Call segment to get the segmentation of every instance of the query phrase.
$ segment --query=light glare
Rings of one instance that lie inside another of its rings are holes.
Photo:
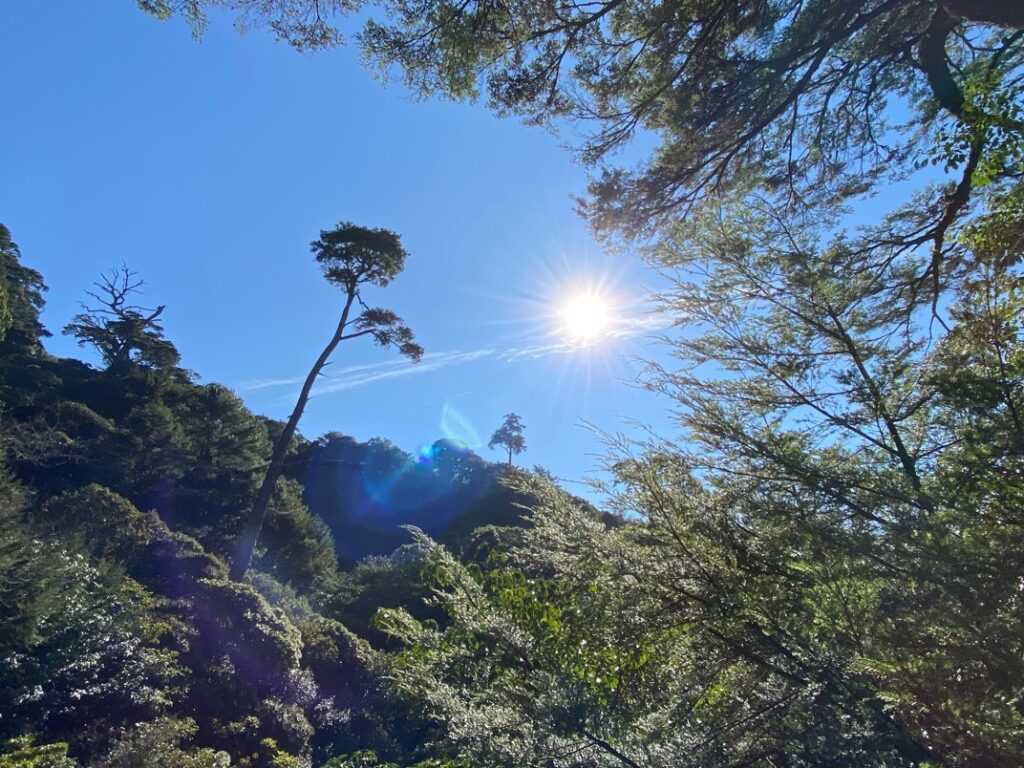
[[[591,294],[579,294],[570,300],[563,309],[563,316],[564,328],[569,335],[579,340],[592,340],[601,334],[609,324],[610,318],[609,308],[606,302],[598,296]]]

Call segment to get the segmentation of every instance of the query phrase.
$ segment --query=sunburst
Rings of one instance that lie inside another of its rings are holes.
[[[608,331],[612,323],[612,314],[608,301],[596,292],[580,292],[570,298],[563,307],[561,312],[562,330],[571,340],[588,343],[596,340]]]

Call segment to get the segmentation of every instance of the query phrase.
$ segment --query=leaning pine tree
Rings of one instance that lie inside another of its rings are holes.
[[[413,333],[398,315],[386,309],[368,307],[362,302],[361,291],[365,285],[386,286],[402,271],[407,254],[397,234],[382,228],[367,229],[343,221],[335,229],[322,231],[319,238],[310,245],[315,258],[321,264],[325,278],[345,292],[345,302],[335,332],[307,375],[293,411],[275,444],[263,482],[235,549],[230,576],[237,581],[244,576],[249,566],[276,483],[282,471],[288,447],[295,433],[314,384],[340,342],[369,335],[380,346],[393,346],[415,362],[421,358],[423,350],[414,340]],[[362,310],[356,318],[351,317],[353,308],[357,303]]]

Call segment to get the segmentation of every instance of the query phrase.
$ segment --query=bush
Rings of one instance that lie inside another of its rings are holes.
[[[4,754],[0,754],[0,768],[77,768],[77,763],[67,755],[68,745],[63,743],[40,745],[34,745],[31,737],[25,736],[10,740],[5,746]]]
[[[107,756],[94,766],[98,768],[230,768],[230,758],[227,753],[206,748],[186,750],[181,744],[191,742],[198,728],[193,720],[176,720],[172,718],[162,718],[157,720],[136,725],[132,730],[123,732]]]

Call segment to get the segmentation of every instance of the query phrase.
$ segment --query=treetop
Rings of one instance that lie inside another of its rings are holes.
[[[358,226],[348,221],[342,221],[333,229],[321,230],[319,238],[310,244],[315,258],[322,266],[325,278],[336,285],[354,290],[357,285],[366,283],[385,287],[402,271],[407,255],[398,234],[383,228],[369,228]]]

